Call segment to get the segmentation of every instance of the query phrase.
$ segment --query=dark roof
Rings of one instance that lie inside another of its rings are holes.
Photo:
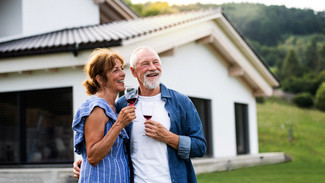
[[[41,54],[45,53],[64,52],[71,51],[77,54],[78,50],[89,49],[100,47],[105,47],[118,46],[122,44],[122,40],[127,40],[132,38],[139,37],[186,24],[189,24],[198,21],[213,19],[219,14],[221,13],[221,9],[216,9],[212,10],[205,10],[185,12],[174,14],[165,15],[129,20],[116,21],[111,23],[66,29],[28,37],[4,42],[0,42],[0,58],[7,57]]]

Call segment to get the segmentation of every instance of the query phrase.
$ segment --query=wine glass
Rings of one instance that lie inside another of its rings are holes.
[[[143,116],[146,120],[146,121],[151,119],[153,115],[154,107],[154,103],[152,102],[142,102],[141,105],[141,109]],[[146,136],[146,134],[142,135],[145,136]]]
[[[141,104],[141,108],[143,116],[146,120],[150,120],[152,117],[154,109],[154,103],[152,102],[142,102]]]
[[[129,105],[130,106],[134,106],[135,102],[138,97],[138,93],[136,88],[130,87],[126,87],[124,92],[124,96]],[[136,118],[135,120],[134,118],[133,122],[137,122]]]
[[[125,98],[129,105],[129,106],[133,106],[134,105],[136,100],[138,97],[138,93],[136,88],[129,87],[125,89],[124,94]]]

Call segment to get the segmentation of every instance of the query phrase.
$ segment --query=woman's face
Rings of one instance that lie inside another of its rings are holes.
[[[107,80],[106,87],[107,87],[115,91],[116,92],[120,92],[124,90],[125,89],[124,84],[125,74],[123,66],[121,62],[121,61],[118,60],[113,68],[114,69],[109,70],[106,74]]]

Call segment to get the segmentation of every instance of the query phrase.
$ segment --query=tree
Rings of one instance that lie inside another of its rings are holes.
[[[315,106],[319,109],[323,111],[325,111],[325,82],[323,82],[317,91],[315,101]]]
[[[160,1],[152,3],[148,2],[144,4],[144,8],[142,14],[142,15],[146,17],[148,16],[152,16],[164,14],[170,14],[178,12],[178,10],[169,6],[170,5],[166,2],[158,2]]]
[[[319,52],[318,62],[319,66],[317,71],[319,72],[325,69],[325,45],[322,45],[322,46]]]
[[[316,37],[313,37],[310,44],[307,48],[305,55],[305,60],[304,62],[305,66],[309,68],[310,70],[315,72],[319,66],[318,60],[317,45]]]
[[[301,74],[301,67],[299,62],[294,51],[294,50],[291,49],[287,54],[287,55],[282,66],[281,73],[280,77],[284,79],[289,77],[290,76],[300,76]]]

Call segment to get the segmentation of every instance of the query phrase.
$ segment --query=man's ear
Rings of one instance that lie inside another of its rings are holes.
[[[130,67],[131,72],[134,77],[137,77],[135,69],[132,67]]]

